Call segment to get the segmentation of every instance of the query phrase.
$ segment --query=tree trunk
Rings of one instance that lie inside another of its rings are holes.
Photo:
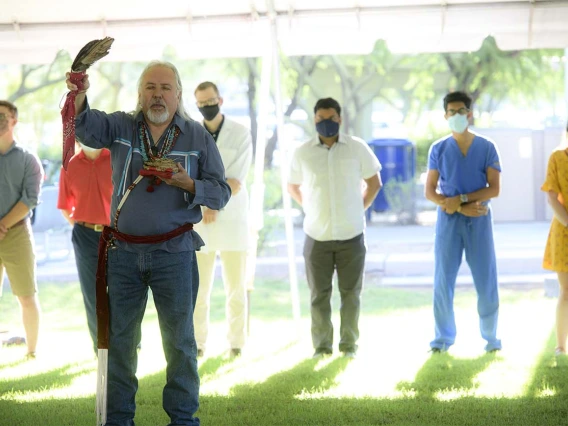
[[[283,114],[285,118],[289,118],[293,112],[299,105],[299,98],[303,88],[316,68],[319,57],[313,58],[311,63],[306,64],[306,57],[301,57],[296,61],[294,61],[292,65],[298,74],[297,80],[297,84],[290,102],[286,110]],[[273,134],[267,141],[265,155],[265,166],[268,170],[272,167],[273,157],[278,139],[277,129],[275,126]]]
[[[247,58],[245,59],[248,70],[248,93],[247,91],[249,110],[249,115],[251,127],[252,140],[253,148],[253,153],[257,152],[256,151],[256,142],[258,126],[257,117],[256,101],[257,83],[257,58]]]

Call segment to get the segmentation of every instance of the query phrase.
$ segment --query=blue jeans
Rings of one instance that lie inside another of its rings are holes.
[[[146,307],[149,287],[152,292],[158,315],[163,347],[167,363],[166,382],[163,392],[163,407],[171,420],[170,425],[199,425],[199,419],[193,416],[198,408],[199,381],[193,323],[193,314],[199,282],[195,251],[171,253],[160,250],[142,254],[134,253],[113,246],[109,248],[107,274],[110,317],[110,328],[108,378],[107,426],[134,426],[135,396],[138,386],[136,375],[137,365],[137,344],[140,338],[141,324]]]
[[[435,254],[434,294],[435,339],[429,344],[433,348],[446,349],[455,343],[456,328],[453,305],[455,284],[464,251],[466,260],[470,268],[478,298],[477,308],[479,316],[481,337],[487,341],[486,350],[501,349],[501,341],[496,337],[499,308],[499,302],[496,261],[493,237],[491,212],[486,216],[472,218],[456,213],[449,215],[439,209],[436,226]]]
[[[92,340],[95,353],[97,352],[97,328],[96,305],[96,273],[98,258],[98,245],[101,233],[77,224],[73,226],[72,240],[79,279],[85,307],[89,332]]]

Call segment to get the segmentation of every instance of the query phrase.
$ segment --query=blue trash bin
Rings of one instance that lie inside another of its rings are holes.
[[[414,143],[406,139],[375,139],[368,143],[382,165],[382,169],[380,173],[383,185],[384,185],[391,179],[397,179],[404,182],[409,181],[414,179],[416,158],[416,151]],[[385,196],[385,192],[381,190],[373,203],[371,208],[376,212],[384,212],[389,210],[389,206]]]

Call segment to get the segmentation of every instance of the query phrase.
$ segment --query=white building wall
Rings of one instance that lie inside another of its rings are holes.
[[[549,220],[551,217],[550,209],[547,205],[545,197],[540,188],[544,180],[548,158],[551,152],[560,144],[564,132],[563,128],[549,128],[541,130],[497,128],[489,129],[472,129],[480,134],[493,140],[499,149],[502,165],[501,189],[500,196],[492,201],[494,222]]]

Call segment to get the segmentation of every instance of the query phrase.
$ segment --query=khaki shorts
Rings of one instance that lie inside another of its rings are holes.
[[[9,230],[4,239],[0,241],[0,289],[3,281],[3,273],[5,268],[10,282],[11,289],[15,296],[32,296],[37,292],[36,277],[36,268],[33,236],[30,224],[28,220],[27,223],[15,227]]]

